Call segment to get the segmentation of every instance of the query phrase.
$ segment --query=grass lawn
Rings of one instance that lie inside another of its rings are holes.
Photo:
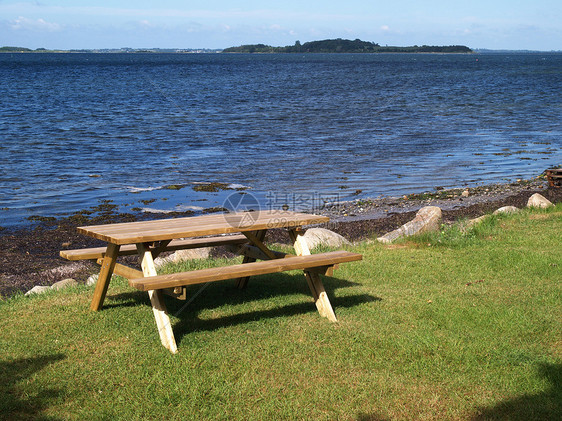
[[[174,356],[161,346],[147,294],[131,289],[123,279],[112,282],[102,312],[88,311],[93,287],[79,287],[29,298],[19,296],[0,302],[0,418],[13,420],[214,419],[267,420],[272,419],[405,420],[482,419],[561,420],[562,410],[562,205],[547,210],[523,211],[516,215],[492,217],[464,235],[456,227],[388,246],[366,242],[349,248],[364,255],[364,261],[341,265],[334,278],[325,278],[325,285],[340,322],[333,324],[318,315],[301,272],[254,277],[245,291],[236,290],[232,281],[211,284],[187,308],[182,301],[168,301],[179,353]],[[200,267],[224,263],[209,260],[196,263]]]

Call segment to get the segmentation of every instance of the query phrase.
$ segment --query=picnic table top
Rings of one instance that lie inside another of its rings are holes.
[[[140,243],[191,237],[234,233],[275,228],[294,227],[327,222],[329,218],[324,216],[279,210],[242,212],[156,220],[78,227],[78,232],[106,242],[119,245]]]

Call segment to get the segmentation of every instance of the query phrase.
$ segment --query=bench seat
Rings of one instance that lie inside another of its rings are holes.
[[[242,234],[238,235],[222,236],[199,238],[193,238],[181,240],[172,240],[163,251],[172,251],[205,247],[224,245],[242,244],[248,242],[247,237]],[[69,250],[64,250],[60,251],[60,256],[68,260],[74,261],[79,260],[99,259],[105,257],[106,247],[89,248]],[[137,255],[137,250],[136,245],[131,244],[121,246],[118,255],[120,256]]]
[[[129,285],[142,291],[147,291],[178,287],[257,275],[274,273],[299,269],[303,270],[319,268],[329,268],[340,263],[362,260],[361,254],[344,251],[329,252],[311,255],[286,257],[286,258],[239,264],[224,267],[210,268],[178,273],[138,278],[129,280]]]

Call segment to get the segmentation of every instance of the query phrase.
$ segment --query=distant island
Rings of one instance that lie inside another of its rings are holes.
[[[24,47],[8,46],[0,47],[0,53],[471,53],[476,52],[468,47],[460,45],[438,46],[417,45],[404,47],[392,46],[382,46],[376,43],[359,40],[348,40],[340,38],[307,42],[302,44],[297,40],[293,46],[277,47],[261,44],[245,45],[223,49],[195,49],[161,48],[132,48],[86,49],[54,50],[42,48],[32,49]]]
[[[302,44],[297,40],[293,46],[275,47],[263,44],[244,45],[236,47],[225,48],[222,53],[472,53],[473,51],[468,47],[460,45],[442,46],[417,46],[417,45],[405,47],[389,46],[381,46],[376,43],[365,41],[357,40],[348,40],[339,38],[317,41],[313,41]]]

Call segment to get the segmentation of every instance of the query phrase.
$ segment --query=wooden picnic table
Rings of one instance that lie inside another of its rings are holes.
[[[303,236],[302,226],[327,222],[329,217],[286,211],[269,210],[261,211],[206,215],[202,216],[78,227],[78,232],[106,242],[107,247],[61,251],[61,256],[70,260],[95,259],[101,266],[91,305],[92,310],[97,311],[101,309],[108,289],[112,274],[116,273],[129,279],[129,285],[143,291],[148,291],[162,344],[173,353],[178,352],[162,293],[167,292],[173,295],[185,297],[185,288],[190,285],[236,278],[238,288],[245,288],[250,276],[299,269],[303,270],[320,314],[333,322],[337,320],[318,274],[332,274],[332,269],[341,263],[362,259],[361,254],[339,251],[311,255]],[[225,244],[244,256],[242,264],[205,269],[166,275],[158,275],[153,260],[164,251],[187,249]],[[284,228],[288,229],[296,254],[292,255],[271,250],[263,243],[267,229]],[[142,271],[117,263],[117,257],[135,254],[140,255]]]

